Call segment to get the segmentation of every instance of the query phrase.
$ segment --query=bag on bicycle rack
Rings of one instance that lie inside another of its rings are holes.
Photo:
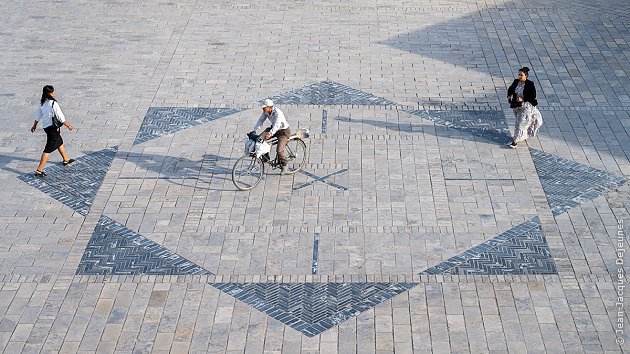
[[[308,128],[300,128],[296,133],[296,135],[298,138],[305,139],[310,137],[310,132]]]

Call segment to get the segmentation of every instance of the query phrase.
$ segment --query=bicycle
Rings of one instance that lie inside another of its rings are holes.
[[[265,164],[269,165],[273,169],[281,169],[281,164],[278,156],[272,159],[268,154],[261,154],[249,151],[243,156],[237,160],[232,170],[232,180],[235,186],[240,190],[250,190],[257,186],[262,179],[265,172]],[[285,152],[288,159],[287,164],[287,174],[293,174],[299,171],[305,163],[306,159],[306,143],[302,140],[309,137],[309,133],[308,129],[302,128],[289,137]],[[260,143],[264,141],[264,137],[252,134],[248,134],[249,139]],[[264,142],[272,147],[277,144],[277,138],[272,138]],[[275,152],[275,148],[270,150]]]

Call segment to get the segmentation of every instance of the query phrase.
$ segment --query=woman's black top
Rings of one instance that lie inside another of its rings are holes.
[[[527,79],[523,90],[523,100],[526,102],[530,102],[533,106],[537,106],[538,103],[536,99],[536,89],[534,84],[531,80]],[[511,86],[508,89],[507,97],[510,98],[515,94],[515,90],[518,84],[519,80],[515,79]]]

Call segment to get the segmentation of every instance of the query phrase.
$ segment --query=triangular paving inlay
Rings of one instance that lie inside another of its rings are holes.
[[[415,286],[409,283],[218,283],[213,286],[246,303],[287,325],[307,336],[311,337],[323,332],[360,313],[369,309]]]
[[[394,102],[332,81],[327,80],[295,89],[270,98],[276,103],[283,104],[320,105],[362,105],[366,106],[371,105],[381,106],[386,105],[394,105]]]
[[[205,108],[183,107],[150,107],[145,116],[140,129],[136,137],[134,144],[135,145],[167,135],[199,125],[243,111],[243,109],[227,108]]]
[[[137,274],[160,275],[192,275],[211,274],[210,272],[190,261],[174,253],[162,246],[130,230],[106,216],[102,216],[96,226],[76,272],[77,275],[133,275]]]
[[[18,176],[19,179],[32,186],[71,208],[80,214],[86,216],[110,166],[117,152],[117,147],[113,147],[85,155],[77,158],[73,164],[66,166],[58,165],[50,166],[45,169],[47,176],[43,178],[37,177],[31,172]]]
[[[513,274],[556,274],[557,271],[545,238],[540,226],[540,221],[537,216],[487,241],[422,272],[421,274],[476,274],[480,275]]]
[[[556,216],[597,197],[624,184],[626,179],[591,167],[534,149],[530,148],[530,152],[553,215]]]

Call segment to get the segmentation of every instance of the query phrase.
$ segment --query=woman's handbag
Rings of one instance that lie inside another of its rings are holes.
[[[58,119],[54,110],[54,100],[51,105],[52,110],[53,114],[52,121],[53,125],[57,128],[60,128],[64,124]]]

